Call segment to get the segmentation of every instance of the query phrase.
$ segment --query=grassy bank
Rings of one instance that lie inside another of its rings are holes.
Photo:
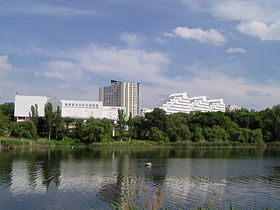
[[[146,148],[153,147],[165,148],[182,147],[196,147],[200,148],[221,147],[221,148],[226,147],[255,147],[276,146],[280,146],[280,142],[270,142],[266,144],[254,144],[234,142],[194,142],[186,141],[174,142],[170,142],[163,144],[158,144],[157,142],[145,140],[131,140],[130,142],[126,141],[114,141],[107,143],[92,143],[88,145],[79,141],[75,139],[57,140],[40,139],[36,140],[20,139],[22,140],[14,139],[0,138],[0,145],[9,145],[15,147],[94,147],[115,147],[119,148],[124,147],[142,147]]]

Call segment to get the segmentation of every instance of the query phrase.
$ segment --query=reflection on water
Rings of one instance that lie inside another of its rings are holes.
[[[119,204],[127,202],[134,205],[147,206],[156,200],[164,207],[174,208],[179,207],[188,208],[207,203],[220,207],[229,206],[230,202],[241,208],[261,208],[272,207],[278,209],[280,205],[280,148],[266,149],[163,149],[147,150],[81,149],[28,149],[0,152],[0,209],[77,209],[108,208],[113,204]],[[147,161],[154,163],[152,168],[145,167]]]

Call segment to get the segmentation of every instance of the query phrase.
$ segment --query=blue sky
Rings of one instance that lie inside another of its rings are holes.
[[[98,86],[108,86],[111,79],[137,82],[141,82],[141,107],[153,107],[159,105],[170,93],[187,91],[189,96],[205,95],[210,99],[223,97],[226,104],[234,104],[251,109],[261,110],[280,103],[280,0],[144,0],[140,1],[132,0],[50,0],[46,1],[16,0],[0,0],[0,103],[13,101],[16,92],[23,95],[37,95],[56,96],[66,99],[98,100]]]

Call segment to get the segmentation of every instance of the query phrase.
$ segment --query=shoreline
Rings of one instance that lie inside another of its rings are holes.
[[[171,142],[164,144],[158,144],[155,142],[147,141],[135,140],[131,143],[123,141],[123,142],[98,143],[94,143],[87,145],[83,144],[85,143],[76,142],[76,140],[67,141],[49,140],[44,139],[36,140],[30,140],[24,139],[20,140],[16,139],[0,139],[0,150],[8,150],[22,148],[88,148],[92,149],[99,148],[110,148],[114,149],[115,148],[122,149],[122,148],[126,149],[128,148],[135,149],[139,148],[144,149],[173,149],[171,148],[178,149],[189,149],[198,148],[204,149],[208,148],[217,149],[222,148],[220,149],[227,148],[261,148],[280,147],[280,142],[271,142],[264,144],[259,145],[246,143],[247,144],[235,142]]]

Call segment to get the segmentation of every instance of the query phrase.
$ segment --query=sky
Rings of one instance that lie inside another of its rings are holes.
[[[140,106],[152,108],[160,105],[171,94],[177,92],[188,92],[188,97],[206,95],[208,99],[223,98],[226,104],[235,104],[248,109],[260,110],[280,104],[280,0],[134,0],[12,0],[0,0],[0,103],[13,102],[16,93],[23,95],[57,96],[63,99],[84,100],[98,100],[98,86],[109,86],[111,79],[128,82],[140,82]]]

